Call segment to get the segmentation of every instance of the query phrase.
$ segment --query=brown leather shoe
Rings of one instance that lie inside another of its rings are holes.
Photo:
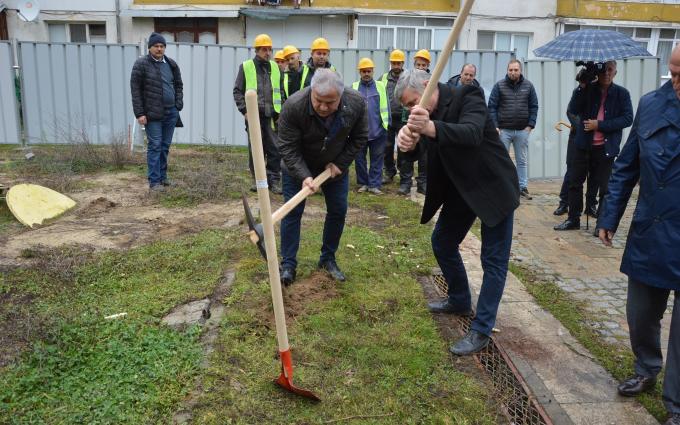
[[[654,388],[656,384],[656,378],[650,378],[635,374],[637,375],[629,378],[621,383],[617,388],[620,395],[629,397],[636,396],[642,393],[650,390]]]

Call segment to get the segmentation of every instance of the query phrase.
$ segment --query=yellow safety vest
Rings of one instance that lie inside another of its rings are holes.
[[[269,61],[271,69],[270,76],[273,91],[272,96],[274,111],[280,114],[282,101],[280,87],[280,70],[275,61]],[[243,62],[243,68],[246,85],[246,91],[252,89],[257,91],[257,75],[254,60],[250,59]]]
[[[380,113],[382,123],[384,128],[386,129],[388,128],[389,120],[388,98],[387,94],[386,85],[381,81],[374,81],[379,95],[379,99]],[[359,83],[361,82],[357,81],[352,84],[352,88],[358,91]]]
[[[380,80],[382,82],[386,85],[388,81],[388,72],[387,72],[383,74]]]
[[[301,91],[305,86],[305,82],[307,77],[310,70],[309,66],[305,64],[303,64],[303,71],[301,80],[300,89]],[[336,68],[332,65],[328,68],[336,73]],[[311,80],[310,83],[311,85]]]

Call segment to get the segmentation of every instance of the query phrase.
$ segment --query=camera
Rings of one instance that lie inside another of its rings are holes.
[[[598,74],[605,72],[605,63],[601,62],[583,61],[576,62],[576,66],[582,66],[582,67],[577,74],[575,79],[580,83],[584,83],[587,84],[595,80]]]

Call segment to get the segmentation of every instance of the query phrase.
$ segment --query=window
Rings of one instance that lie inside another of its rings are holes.
[[[661,75],[666,75],[668,71],[666,64],[668,63],[672,51],[675,46],[680,43],[680,30],[668,29],[661,29],[660,32],[659,39],[656,51],[656,55],[660,58],[660,71]]]
[[[526,60],[528,57],[531,34],[500,32],[478,31],[477,36],[477,49],[482,50],[487,50],[510,51],[515,50],[517,59],[522,60]]]
[[[216,18],[156,18],[154,21],[155,27],[155,31],[163,35],[168,42],[192,43],[215,44],[218,42],[218,22]]]
[[[49,40],[53,42],[91,43],[106,43],[106,23],[48,23]]]
[[[423,49],[441,49],[453,23],[453,19],[441,18],[430,18],[395,16],[386,16],[367,15],[359,16],[358,49],[391,49],[396,48],[408,50]]]

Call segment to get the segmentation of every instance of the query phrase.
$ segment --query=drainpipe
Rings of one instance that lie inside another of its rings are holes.
[[[115,0],[116,14],[116,23],[117,43],[121,45],[122,36],[121,38],[121,33],[120,12],[120,0]]]

